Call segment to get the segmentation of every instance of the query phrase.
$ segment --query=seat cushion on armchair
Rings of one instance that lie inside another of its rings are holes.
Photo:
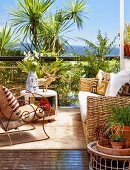
[[[87,97],[90,96],[98,96],[100,95],[89,92],[80,91],[78,95],[78,96],[80,107],[81,118],[83,122],[85,122],[87,114]]]
[[[31,122],[35,120],[37,120],[44,117],[44,111],[40,108],[33,104],[29,104],[31,105],[25,105],[20,107],[21,115],[20,119],[24,122]]]

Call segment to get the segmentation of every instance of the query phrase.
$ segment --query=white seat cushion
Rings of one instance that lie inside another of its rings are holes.
[[[90,96],[99,96],[99,95],[94,93],[82,91],[80,91],[78,95],[79,102],[80,106],[81,118],[84,123],[87,115],[87,97]]]

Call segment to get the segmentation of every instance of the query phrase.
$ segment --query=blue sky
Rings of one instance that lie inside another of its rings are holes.
[[[73,38],[80,37],[96,42],[96,36],[99,29],[100,29],[103,34],[107,33],[110,40],[114,40],[112,39],[118,34],[120,29],[119,26],[120,21],[119,20],[119,0],[87,0],[86,10],[86,14],[89,19],[86,19],[85,22],[83,29],[84,30],[78,30],[77,27],[73,27],[73,31],[67,35],[68,37]],[[0,25],[1,27],[4,23],[6,21],[9,19],[8,8],[10,7],[15,8],[17,0],[0,0],[0,4],[1,8],[0,13]],[[130,22],[130,9],[129,11],[130,5],[130,0],[125,0],[125,20],[126,22]],[[65,1],[63,0],[56,0],[55,3],[51,9],[52,10],[60,8],[62,8]],[[70,40],[69,42],[70,44],[79,45],[83,45],[85,44],[77,39],[76,38],[77,41]],[[116,45],[119,46],[119,42],[117,39]],[[69,3],[69,0],[66,0],[67,3]]]

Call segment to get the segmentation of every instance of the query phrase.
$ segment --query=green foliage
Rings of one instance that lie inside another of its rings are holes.
[[[41,25],[43,18],[43,14],[45,14],[47,10],[51,5],[54,1],[55,0],[44,0],[46,1],[38,0],[18,0],[18,9],[12,9],[11,13],[10,13],[13,17],[12,21],[13,23],[13,27],[14,25],[18,32],[19,31],[24,34],[24,38],[22,39],[27,39],[28,37],[31,42],[31,44],[37,51],[38,47],[38,31]]]
[[[23,56],[24,55],[22,51],[15,49],[9,49],[11,50],[7,50],[6,55],[7,56]]]
[[[39,41],[43,43],[43,49],[41,50],[46,50],[44,51],[55,53],[59,55],[62,53],[65,45],[68,45],[68,41],[69,37],[66,36],[67,32],[71,32],[70,27],[71,29],[73,25],[76,24],[78,28],[82,28],[83,26],[83,17],[85,16],[81,15],[84,13],[85,7],[86,4],[84,0],[77,0],[74,2],[75,1],[71,1],[69,5],[66,5],[65,10],[64,8],[59,10],[54,14],[50,14],[48,18],[43,21],[42,26],[40,30],[40,36],[39,36],[41,40]]]
[[[86,61],[86,63],[87,64],[83,65],[84,75],[86,77],[95,77],[98,72],[100,69],[105,71],[108,72],[118,72],[119,70],[119,61],[118,59],[108,60],[107,59],[106,55],[110,54],[114,48],[115,46],[114,44],[117,37],[111,42],[109,44],[109,40],[107,34],[104,35],[106,36],[102,36],[101,31],[100,33],[100,29],[97,36],[97,43],[94,43],[88,40],[84,39],[81,39],[87,44],[87,48],[85,48],[86,54],[85,58],[84,56],[84,61]]]
[[[21,84],[25,84],[27,76],[26,77],[25,73],[21,72],[21,71],[18,67],[17,69],[17,65],[16,62],[10,61],[6,62],[8,61],[4,62],[0,62],[0,78],[1,84],[7,86],[12,87],[13,85],[16,86],[18,85],[19,87]]]
[[[100,30],[99,29],[97,36],[97,41],[98,42],[94,43],[86,39],[80,38],[82,40],[86,43],[87,47],[89,47],[89,49],[87,48],[85,48],[86,52],[86,55],[89,56],[95,56],[103,58],[105,58],[105,56],[111,53],[115,47],[115,41],[117,38],[116,36],[113,41],[109,43],[109,39],[106,33],[104,36],[102,35]]]
[[[51,84],[50,88],[54,89],[58,92],[59,96],[60,105],[68,105],[73,104],[77,102],[77,95],[79,91],[79,86],[80,78],[84,76],[89,77],[95,77],[97,71],[93,72],[94,69],[92,64],[91,67],[88,67],[89,64],[88,61],[80,61],[72,62],[60,60],[61,59],[57,58],[56,61],[51,62],[39,61],[39,60],[37,61],[41,63],[40,64],[39,68],[36,70],[39,78],[41,77],[45,77],[51,75],[55,77],[56,77],[56,81]],[[25,85],[26,80],[28,71],[31,69],[29,68],[28,70],[27,67],[23,65],[22,64],[21,69],[16,68],[13,72],[13,79],[12,76],[12,72],[8,70],[11,70],[9,69],[4,69],[6,68],[1,69],[1,74],[0,79],[2,83],[2,84],[21,83],[24,85]],[[14,62],[2,62],[1,61],[0,66],[12,66],[16,67],[18,65]],[[116,60],[112,60],[107,62],[111,65],[113,65],[112,68],[113,70],[116,69],[116,64],[115,66]]]
[[[40,68],[40,65],[41,67],[39,60],[38,62],[39,57],[39,53],[38,53],[35,51],[31,54],[30,50],[28,53],[24,53],[25,55],[25,57],[23,61],[19,62],[17,62],[19,68],[23,71],[27,73],[29,73],[29,71],[34,71],[39,72]]]
[[[114,133],[115,134],[111,134],[110,137],[111,141],[114,142],[120,142],[124,141],[124,136],[123,135]]]
[[[113,111],[112,115],[108,118],[108,126],[111,127],[115,126],[116,125],[126,126],[130,126],[130,106],[116,106],[112,108],[112,113]]]
[[[14,49],[18,46],[15,45],[18,43],[18,39],[17,38],[19,37],[14,37],[14,31],[13,33],[12,28],[7,25],[7,22],[4,27],[1,29],[0,34],[0,56],[4,56],[8,55],[12,48]]]
[[[75,2],[71,0],[70,3],[71,4],[66,3],[66,7],[65,7],[66,9],[64,10],[65,16],[64,15],[65,20],[70,20],[71,22],[71,20],[75,23],[76,23],[78,28],[83,28],[83,18],[85,17],[84,13],[86,5],[86,1],[84,0],[76,0]]]
[[[89,57],[85,57],[85,62],[86,60],[85,64],[83,64],[82,68],[83,66],[84,77],[88,77],[90,78],[95,77],[99,70],[102,70],[108,72],[115,72],[115,73],[119,71],[119,60],[115,59],[109,60],[102,59],[96,56],[87,56]]]
[[[24,36],[23,41],[23,43],[25,39],[29,47],[25,47],[29,50],[33,50],[32,49],[34,46],[35,50],[42,50],[51,53],[49,52],[55,53],[59,55],[63,50],[64,44],[68,44],[67,39],[69,38],[64,35],[71,30],[68,29],[70,28],[76,23],[78,28],[84,27],[83,26],[83,20],[84,16],[83,15],[85,8],[86,3],[85,0],[81,0],[71,1],[69,6],[68,4],[65,9],[61,9],[56,11],[56,13],[50,13],[48,18],[46,14],[49,7],[53,4],[54,0],[44,0],[46,1],[38,0],[18,0],[18,9],[14,10],[14,8],[10,14],[14,17],[12,18],[13,26],[17,29],[18,33],[20,30],[21,32]],[[28,40],[32,43],[29,46]]]
[[[125,24],[124,35],[124,42],[126,43],[130,43],[130,24]]]
[[[41,65],[41,69],[40,67],[39,71],[37,71],[38,77],[47,77],[51,75],[55,77],[58,77],[59,75],[59,71],[65,68],[62,67],[62,62],[64,62],[60,59],[56,58],[56,61],[47,63],[45,62],[44,61]]]

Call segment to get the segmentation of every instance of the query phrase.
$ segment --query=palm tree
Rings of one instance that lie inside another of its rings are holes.
[[[57,12],[57,13],[53,15],[51,13],[49,17],[45,22],[44,20],[42,28],[40,32],[40,37],[38,37],[42,40],[40,42],[44,43],[42,45],[42,46],[44,51],[57,53],[59,54],[62,50],[65,43],[67,43],[66,39],[64,38],[68,38],[64,35],[67,33],[68,26],[66,25],[66,21],[64,19],[62,15],[62,12]]]
[[[18,9],[14,10],[14,8],[10,14],[14,17],[12,18],[13,26],[15,26],[17,29],[17,31],[21,31],[22,34],[24,34],[23,42],[26,38],[26,41],[29,37],[29,39],[36,50],[38,49],[38,31],[42,22],[43,16],[54,1],[55,0],[18,0]]]
[[[54,15],[50,14],[50,17],[45,20],[42,24],[43,24],[41,28],[43,29],[40,31],[40,35],[41,39],[40,42],[43,42],[43,46],[45,51],[52,52],[60,54],[63,50],[65,44],[67,44],[69,45],[67,40],[70,39],[65,35],[68,34],[66,33],[71,31],[72,26],[76,23],[78,28],[79,29],[83,27],[83,19],[84,15],[83,15],[85,8],[86,3],[85,2],[84,0],[76,0],[76,2],[70,1],[70,5],[66,6],[65,9],[64,9],[57,11]]]
[[[76,23],[78,28],[81,29],[79,28],[83,28],[83,19],[84,17],[87,18],[84,11],[85,11],[86,3],[86,1],[84,0],[77,0],[73,1],[71,0],[69,5],[68,2],[65,7],[64,14],[65,14],[64,18],[65,16],[65,20],[73,21],[73,23]]]
[[[69,6],[65,5],[65,9],[61,10],[60,10],[54,14],[50,14],[49,17],[45,17],[45,15],[48,9],[52,4],[55,0],[18,0],[18,6],[19,8],[13,12],[12,10],[11,14],[13,17],[12,22],[13,20],[13,24],[17,29],[17,31],[21,31],[24,35],[24,39],[22,40],[30,40],[31,44],[35,49],[36,50],[40,50],[44,45],[44,50],[50,52],[60,53],[63,49],[65,43],[66,45],[67,41],[67,37],[65,37],[65,35],[70,28],[76,23],[78,28],[82,28],[83,26],[83,19],[84,15],[83,15],[86,3],[85,4],[85,0],[79,0],[73,1],[71,0]],[[31,49],[28,44],[28,49],[29,47],[31,51]]]
[[[11,26],[9,26],[8,27],[7,22],[4,27],[1,29],[0,34],[0,56],[3,56],[8,54],[6,53],[10,50],[12,50],[12,48],[16,48],[16,44],[18,43],[18,38],[17,40],[18,36],[16,37],[14,37],[14,32],[12,30]]]

